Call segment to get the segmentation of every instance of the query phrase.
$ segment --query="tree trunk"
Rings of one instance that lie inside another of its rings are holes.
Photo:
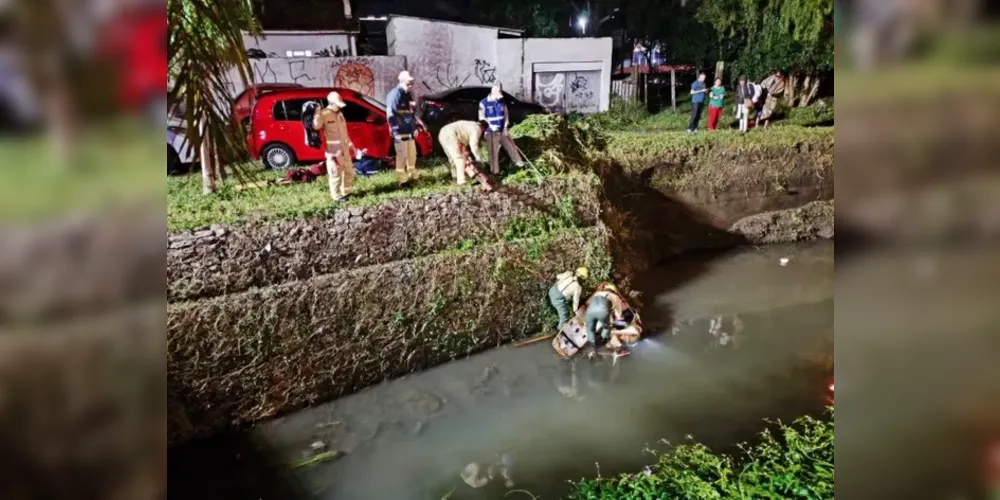
[[[810,88],[813,78],[811,74],[806,74],[803,80],[802,86],[802,90],[798,107],[802,107],[806,106],[802,103],[806,102],[806,97],[808,93],[808,89]]]
[[[806,107],[810,105],[818,93],[821,80],[820,76],[812,76],[811,82],[804,85],[799,107]],[[807,83],[811,80],[807,76]]]
[[[786,104],[790,107],[794,107],[795,103],[796,90],[798,83],[798,73],[794,71],[790,71],[786,84],[785,96]]]
[[[216,173],[213,163],[214,154],[212,150],[207,128],[205,125],[205,117],[203,116],[199,128],[199,132],[201,139],[199,158],[201,165],[203,185],[203,194],[210,194],[214,192],[216,187],[215,178]]]
[[[213,160],[213,165],[215,169],[216,175],[216,179],[223,182],[227,179],[227,174],[225,166],[220,160],[220,156],[218,148],[212,148]]]
[[[724,70],[725,62],[719,59],[716,64],[714,76],[715,79],[723,79]]]
[[[676,90],[676,71],[672,65],[671,67],[671,98],[672,108],[675,113],[677,109]]]

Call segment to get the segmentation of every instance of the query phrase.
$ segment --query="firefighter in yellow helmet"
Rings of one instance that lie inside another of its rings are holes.
[[[556,310],[559,317],[559,323],[557,326],[557,330],[563,327],[570,318],[575,316],[580,304],[580,301],[583,291],[580,281],[589,279],[589,270],[585,267],[580,267],[574,272],[565,272],[558,275],[555,284],[550,288],[548,293],[551,304]]]

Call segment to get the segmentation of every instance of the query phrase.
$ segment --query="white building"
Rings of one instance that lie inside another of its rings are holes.
[[[416,95],[436,92],[456,87],[487,85],[500,81],[508,93],[554,110],[590,113],[607,110],[610,104],[612,61],[612,38],[522,38],[522,31],[401,16],[389,16],[386,28],[387,56],[358,56],[357,31],[268,31],[259,39],[245,35],[244,42],[251,57],[254,83],[295,83],[306,86],[339,86],[352,88],[381,101],[394,85],[399,71],[406,68],[416,77],[415,90]],[[232,96],[242,91],[242,85],[234,74]]]
[[[610,86],[612,66],[612,38],[570,38],[566,39],[522,38],[520,31],[494,27],[481,26],[401,16],[390,16],[386,30],[389,55],[405,56],[407,69],[414,75],[417,93],[435,92],[459,86],[487,85],[500,81],[508,92],[522,99],[536,102],[552,109],[567,111],[592,112],[607,110],[610,104]]]

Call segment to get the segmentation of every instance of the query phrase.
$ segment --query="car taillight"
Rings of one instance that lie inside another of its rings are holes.
[[[425,104],[430,107],[434,109],[442,109],[442,105],[436,102],[432,101],[425,101]]]

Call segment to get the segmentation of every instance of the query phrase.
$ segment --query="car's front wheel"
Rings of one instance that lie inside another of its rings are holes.
[[[268,169],[286,169],[292,166],[295,162],[294,152],[287,146],[283,144],[277,143],[266,146],[261,153],[261,157],[264,167]]]

